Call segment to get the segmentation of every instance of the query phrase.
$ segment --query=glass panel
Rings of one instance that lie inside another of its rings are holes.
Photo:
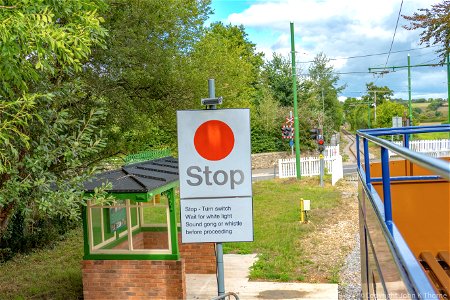
[[[143,215],[142,225],[154,225],[167,226],[167,206],[158,204],[154,205],[151,203],[143,203],[141,207],[142,211],[143,211],[142,215]]]
[[[133,245],[135,249],[155,250],[156,249],[169,249],[169,242],[168,211],[167,205],[162,204],[167,201],[167,197],[160,197],[160,203],[155,204],[151,203],[143,203],[140,208],[142,211],[142,218],[143,216],[141,231],[137,234],[133,236]]]
[[[134,227],[138,225],[138,208],[136,207],[132,207],[130,208],[131,218],[131,226]]]
[[[102,227],[101,222],[101,208],[91,208],[90,210],[91,214],[92,226],[93,246],[95,246],[103,242],[103,240],[101,228]]]

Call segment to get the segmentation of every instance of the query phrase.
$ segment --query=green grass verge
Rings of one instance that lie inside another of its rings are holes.
[[[255,241],[250,243],[224,243],[225,253],[259,253],[259,260],[253,267],[251,271],[251,279],[264,279],[280,281],[304,280],[308,267],[312,262],[305,257],[302,248],[302,239],[308,234],[312,234],[329,215],[329,209],[336,207],[341,203],[340,193],[336,188],[327,186],[323,188],[318,187],[318,178],[302,178],[301,182],[293,179],[265,181],[258,182],[253,185],[254,201],[254,225]],[[39,250],[27,255],[18,255],[12,260],[0,265],[0,299],[82,299],[82,285],[81,266],[83,250],[82,228],[69,232],[66,239],[58,243],[52,248]],[[299,224],[299,198],[311,199],[310,224]]]
[[[433,140],[444,139],[448,139],[449,137],[449,133],[447,132],[433,132],[429,133],[413,134],[413,140]]]
[[[71,231],[67,235],[67,239],[57,244],[54,248],[38,250],[28,255],[16,255],[14,259],[0,265],[0,299],[82,299],[82,287],[81,264],[83,252],[82,228]]]
[[[306,268],[312,262],[303,257],[302,239],[325,219],[327,210],[340,204],[340,195],[338,190],[332,187],[319,188],[317,178],[303,178],[300,182],[293,180],[277,180],[257,182],[253,185],[254,229],[254,242],[240,243],[224,243],[224,253],[259,253],[259,259],[252,268],[250,274],[250,279],[264,279],[281,281],[304,280]],[[311,224],[299,224],[299,204],[300,198],[311,200]]]

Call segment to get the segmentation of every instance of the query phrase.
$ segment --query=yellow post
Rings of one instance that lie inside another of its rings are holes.
[[[300,201],[300,222],[304,223],[304,209],[303,200],[305,199],[301,198]]]

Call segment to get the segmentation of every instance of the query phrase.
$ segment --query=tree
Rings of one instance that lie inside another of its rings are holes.
[[[405,106],[401,104],[389,101],[387,101],[377,107],[377,119],[376,126],[380,128],[383,128],[392,127],[392,118],[395,117],[401,117],[405,115],[407,110]]]
[[[22,0],[11,6],[1,6],[0,11],[0,49],[2,56],[0,63],[1,80],[0,91],[0,236],[2,248],[6,243],[4,239],[11,218],[14,214],[20,220],[23,231],[30,230],[34,222],[56,218],[78,218],[82,192],[79,187],[89,174],[87,167],[91,158],[105,144],[96,126],[101,118],[102,112],[91,106],[86,112],[83,101],[86,96],[84,90],[85,86],[77,76],[90,54],[93,46],[102,45],[106,32],[100,25],[103,19],[98,14],[105,6],[102,0],[34,1]]]
[[[362,99],[367,102],[375,103],[375,99],[376,101],[376,105],[380,105],[386,101],[386,100],[390,100],[393,95],[393,91],[386,86],[380,87],[382,86],[377,86],[372,82],[366,84],[367,94],[362,96]]]
[[[279,102],[281,106],[288,107],[292,107],[293,103],[292,79],[291,72],[291,68],[289,59],[284,57],[280,54],[274,52],[271,60],[266,62],[263,67],[262,75],[265,80],[265,83],[268,85],[275,100]]]
[[[441,59],[442,64],[450,53],[450,13],[449,15],[450,7],[450,0],[444,0],[443,2],[432,5],[430,9],[419,9],[419,13],[415,13],[411,16],[402,15],[406,20],[410,21],[410,25],[404,26],[405,29],[410,30],[422,29],[420,44],[426,44],[427,46],[434,45],[441,45],[441,47],[436,51]]]
[[[310,88],[314,94],[316,101],[313,102],[311,109],[315,111],[317,116],[322,116],[322,122],[321,120],[326,138],[330,138],[333,131],[339,131],[340,126],[342,125],[343,115],[342,108],[337,97],[338,93],[344,89],[344,86],[336,86],[339,80],[339,76],[335,74],[333,67],[329,65],[329,60],[324,53],[319,53],[314,59],[309,69],[309,80],[311,83]]]
[[[251,125],[252,153],[269,152],[284,150],[286,150],[288,145],[287,140],[281,139],[281,126],[285,121],[285,117],[289,115],[285,108],[281,107],[278,101],[274,99],[272,94],[267,85],[261,85],[259,88],[259,93],[257,102],[251,112]]]
[[[354,98],[347,98],[343,104],[344,118],[346,122],[350,125],[350,130],[355,130],[363,128],[367,128],[368,124],[368,105],[363,100]]]
[[[107,157],[155,148],[164,147],[176,148],[176,110],[189,107],[193,108],[192,103],[199,103],[199,93],[195,91],[201,88],[192,84],[191,56],[195,46],[204,36],[204,23],[210,12],[210,1],[182,0],[159,0],[151,1],[129,0],[114,0],[105,16],[105,26],[109,32],[106,49],[99,48],[95,50],[86,78],[91,84],[90,92],[105,99],[103,106],[108,115],[108,120],[105,124],[105,134],[108,138],[108,145],[102,153],[101,157]],[[206,78],[201,87],[204,92],[206,84]]]
[[[248,40],[247,35],[243,26],[225,25],[219,22],[210,25],[204,35],[194,47],[189,59],[189,63],[184,74],[185,78],[189,78],[188,82],[190,85],[187,89],[191,91],[193,96],[190,102],[187,102],[189,108],[200,107],[199,103],[199,99],[207,96],[207,78],[214,78],[216,82],[216,96],[223,96],[224,100],[222,107],[252,107],[257,97],[256,93],[259,80],[260,67],[263,65],[263,53],[257,53],[254,44]]]

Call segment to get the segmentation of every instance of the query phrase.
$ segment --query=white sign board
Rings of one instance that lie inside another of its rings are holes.
[[[177,111],[177,118],[180,190],[182,237],[182,243],[196,242],[253,241],[251,169],[250,118],[249,109],[225,109],[221,110]]]
[[[253,241],[252,199],[250,196],[243,198],[220,198],[192,200],[181,200],[182,240],[183,243],[207,242],[224,242]]]
[[[402,127],[402,117],[400,117],[394,116],[396,117],[392,117],[392,127],[396,128],[398,127]]]
[[[177,116],[180,190],[180,198],[223,197],[252,196],[251,183],[250,118],[248,109],[224,109],[222,110],[178,111]]]

